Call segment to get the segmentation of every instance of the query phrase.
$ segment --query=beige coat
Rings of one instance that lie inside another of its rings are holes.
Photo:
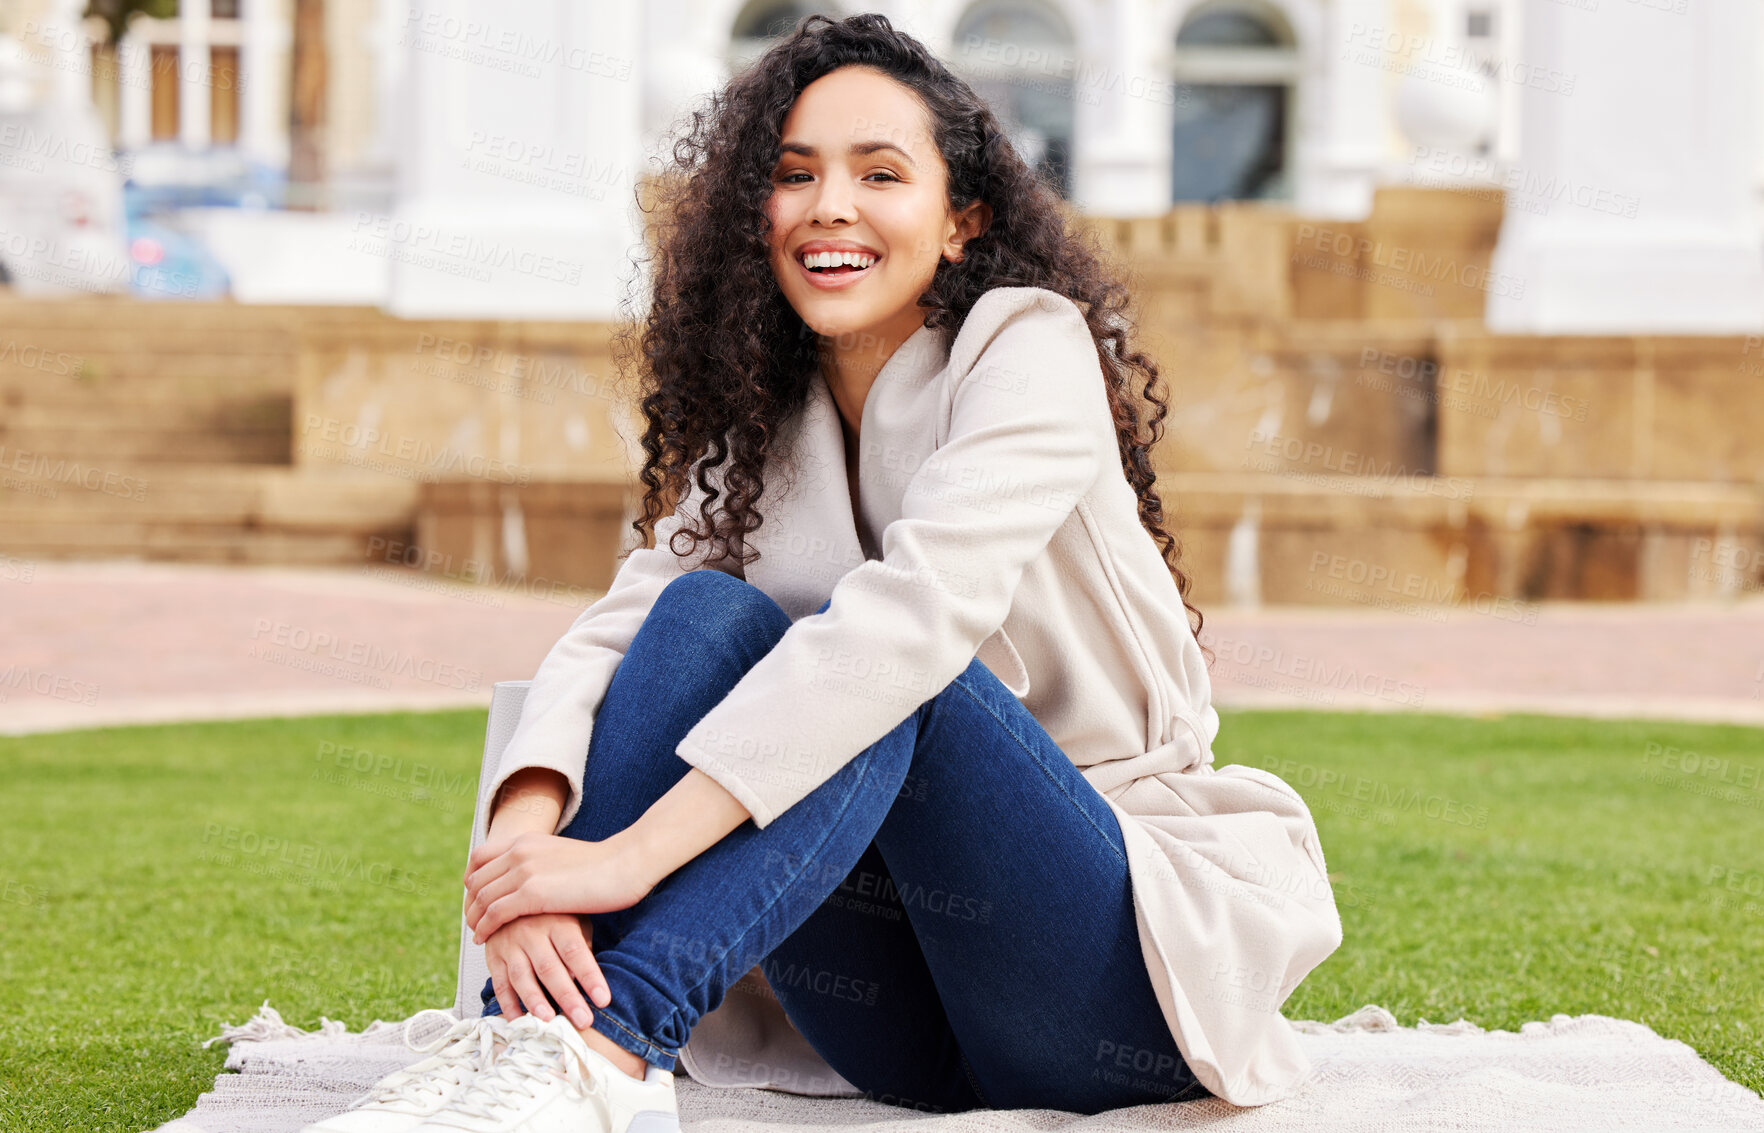
[[[767,472],[760,529],[749,537],[762,556],[742,572],[727,560],[709,565],[741,575],[779,603],[795,624],[678,745],[677,752],[740,798],[761,829],[948,684],[976,656],[1016,694],[1117,814],[1125,840],[1144,959],[1173,1037],[1200,1080],[1221,1099],[1243,1106],[1271,1103],[1293,1092],[1311,1070],[1279,1008],[1291,990],[1341,943],[1341,926],[1313,819],[1296,792],[1268,771],[1211,764],[1218,725],[1207,670],[1173,580],[1137,513],[1137,499],[1122,470],[1097,352],[1077,305],[1051,290],[1008,286],[985,293],[958,332],[920,327],[884,364],[862,408],[858,499],[862,515],[854,517],[840,416],[821,375],[780,438],[792,477]],[[561,826],[576,812],[592,720],[624,651],[665,583],[703,559],[683,563],[666,548],[680,511],[658,522],[656,548],[633,550],[606,595],[589,607],[541,663],[492,787],[520,767],[548,766],[571,781]],[[858,1093],[814,1052],[784,1015],[756,964],[694,1031],[680,1056],[687,1073],[709,1085],[762,1086],[821,1096]],[[696,486],[681,509],[697,510]]]

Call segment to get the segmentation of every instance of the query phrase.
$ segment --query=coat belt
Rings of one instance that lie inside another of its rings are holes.
[[[1087,780],[1111,800],[1116,799],[1135,782],[1148,775],[1187,772],[1198,766],[1213,764],[1213,754],[1198,716],[1180,709],[1172,718],[1173,737],[1141,753],[1100,762],[1081,769]]]

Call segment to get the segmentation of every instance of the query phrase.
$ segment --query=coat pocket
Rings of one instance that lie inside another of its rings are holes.
[[[1020,699],[1028,694],[1030,687],[1029,675],[1020,655],[1001,626],[981,644],[976,656],[1001,682],[1015,696]]]

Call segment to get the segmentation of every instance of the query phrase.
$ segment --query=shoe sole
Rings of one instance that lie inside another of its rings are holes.
[[[634,1115],[631,1121],[626,1128],[626,1133],[681,1133],[677,1114],[664,1111],[643,1111]]]

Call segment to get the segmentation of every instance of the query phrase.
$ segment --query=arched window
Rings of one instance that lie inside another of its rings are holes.
[[[1023,159],[1064,198],[1070,198],[1072,143],[1074,131],[1074,49],[1071,35],[1057,15],[1033,4],[985,0],[969,8],[957,26],[949,59],[952,69],[962,76],[997,114]]]
[[[1170,62],[1175,88],[1172,145],[1172,201],[1212,201],[1224,199],[1285,198],[1290,195],[1288,174],[1289,122],[1299,63],[1288,25],[1275,8],[1257,0],[1229,0],[1201,5],[1182,23]]]
[[[777,40],[788,34],[803,17],[819,12],[836,19],[842,19],[845,14],[825,5],[819,5],[801,0],[752,0],[738,15],[732,27],[728,61],[730,74],[739,73],[752,63]]]

